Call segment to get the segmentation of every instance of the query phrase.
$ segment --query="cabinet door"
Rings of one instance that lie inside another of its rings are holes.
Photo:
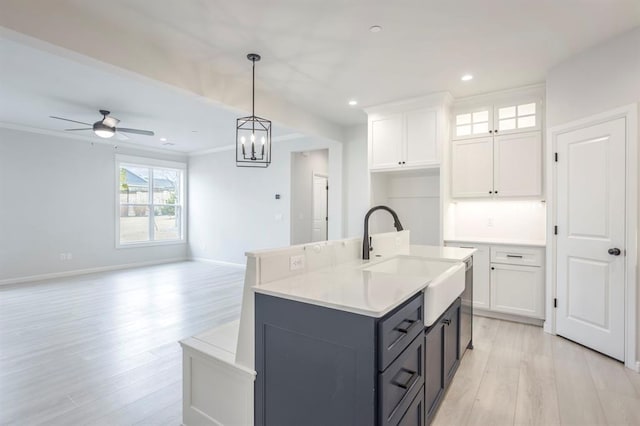
[[[536,131],[541,129],[541,102],[535,99],[522,99],[518,101],[501,103],[496,105],[494,109],[494,121],[493,126],[494,134],[498,135]]]
[[[512,265],[492,264],[491,269],[491,309],[498,312],[513,314],[536,318],[544,319],[544,286],[542,268]]]
[[[483,138],[455,141],[452,144],[452,165],[451,170],[452,198],[470,198],[491,197],[493,192],[493,137]]]
[[[502,135],[494,138],[494,194],[499,197],[538,197],[542,195],[542,146],[541,131],[521,134]]]
[[[493,118],[492,116],[493,108],[489,106],[481,106],[481,107],[458,109],[453,113],[452,128],[452,139],[456,140],[490,136],[493,132]]]
[[[460,300],[457,300],[450,309],[443,320],[444,324],[444,346],[443,355],[445,386],[446,387],[453,377],[459,362],[460,350],[459,345],[460,341],[459,337],[460,329],[460,311],[461,305]]]
[[[401,167],[401,149],[403,138],[403,116],[399,114],[372,119],[370,123],[370,169],[384,169]]]
[[[473,308],[485,309],[486,310],[490,308],[490,258],[491,254],[489,246],[475,244],[455,242],[447,242],[446,246],[465,248],[474,248],[478,250],[473,256]]]
[[[405,151],[403,156],[404,166],[412,166],[437,165],[439,162],[439,151],[437,133],[437,111],[433,109],[424,109],[409,112],[405,114],[406,126],[406,134]]]
[[[444,377],[443,356],[444,334],[444,324],[441,322],[436,322],[427,332],[425,338],[425,405],[427,412],[426,417],[430,420],[435,413],[444,390]]]

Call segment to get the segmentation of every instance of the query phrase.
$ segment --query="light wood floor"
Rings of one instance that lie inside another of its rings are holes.
[[[239,317],[244,270],[196,262],[181,262],[171,264],[0,287],[0,424],[45,424],[50,425],[119,424],[179,425],[181,421],[181,354],[179,340]]]
[[[640,425],[640,375],[626,368],[620,363],[562,338],[546,334],[538,327],[484,318],[474,317],[474,350],[467,352],[434,420],[433,426],[487,425]]]
[[[181,420],[181,353],[177,340],[239,317],[243,273],[240,269],[195,262],[183,262],[172,264],[73,277],[36,283],[0,287],[0,424],[95,425],[179,425]],[[434,421],[434,425],[539,425],[640,424],[640,375],[627,370],[619,363],[563,339],[545,334],[537,327],[476,317],[474,325],[474,351],[468,351]]]

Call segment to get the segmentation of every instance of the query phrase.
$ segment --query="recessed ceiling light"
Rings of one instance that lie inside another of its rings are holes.
[[[162,138],[161,136],[160,141],[165,142],[167,141],[167,138],[163,137]]]
[[[369,28],[369,31],[373,33],[377,33],[381,31],[382,29],[382,27],[378,25],[374,25]]]
[[[462,82],[463,81],[469,81],[473,79],[473,75],[469,74],[466,74],[461,77]]]
[[[358,101],[354,99],[350,100],[349,99],[348,105],[352,106],[356,106],[358,103]]]

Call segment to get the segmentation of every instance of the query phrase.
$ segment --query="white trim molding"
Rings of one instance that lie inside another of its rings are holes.
[[[625,208],[626,234],[625,281],[625,366],[635,371],[640,371],[640,362],[637,357],[638,309],[637,303],[638,291],[637,275],[638,253],[638,143],[638,107],[636,103],[553,127],[548,129],[546,154],[547,198],[548,207],[547,211],[546,294],[546,315],[544,329],[547,333],[556,334],[556,312],[553,306],[557,286],[556,243],[553,226],[557,223],[556,174],[554,156],[556,149],[556,141],[559,134],[576,129],[624,117],[626,125],[626,204]]]
[[[179,257],[175,258],[169,258],[150,261],[113,265],[96,267],[59,272],[39,274],[35,275],[4,279],[0,280],[0,286],[5,285],[19,284],[58,278],[68,277],[80,275],[117,270],[127,269],[148,266],[186,261],[190,259],[184,257]]]

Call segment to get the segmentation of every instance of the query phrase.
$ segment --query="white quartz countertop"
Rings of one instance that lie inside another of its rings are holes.
[[[462,243],[494,245],[507,245],[520,246],[543,247],[547,246],[545,241],[535,240],[512,239],[490,238],[475,238],[471,237],[469,238],[465,238],[445,239],[445,243]]]
[[[428,274],[409,272],[394,273],[364,270],[369,267],[399,256],[444,261],[452,265],[443,265],[447,272],[459,268],[460,262],[471,256],[477,250],[448,247],[425,246],[412,245],[408,250],[404,250],[392,256],[347,262],[316,271],[266,283],[252,288],[254,292],[374,317],[382,317],[429,285],[435,277]]]

